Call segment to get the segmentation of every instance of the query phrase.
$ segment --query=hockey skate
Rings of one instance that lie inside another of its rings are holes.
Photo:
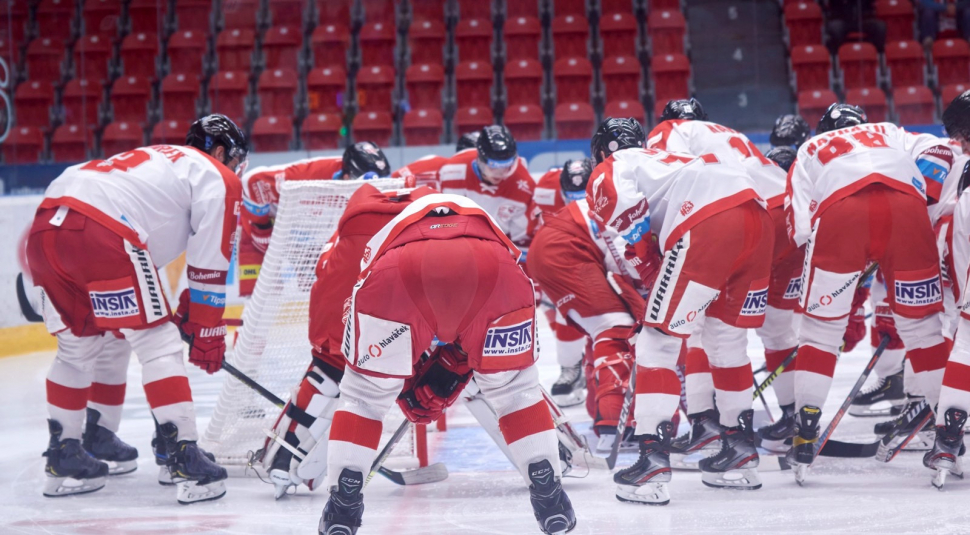
[[[561,407],[568,407],[578,405],[585,402],[587,396],[586,381],[582,369],[582,362],[574,366],[569,367],[565,366],[561,367],[561,374],[551,388],[550,394],[554,401]]]
[[[295,490],[301,481],[294,481],[291,475],[290,470],[294,454],[284,447],[280,447],[276,452],[271,464],[271,468],[268,475],[275,488],[274,493],[275,499],[279,499],[285,495],[291,488]]]
[[[331,487],[330,492],[330,497],[324,508],[318,529],[319,535],[355,535],[360,526],[364,509],[362,489],[363,483],[363,475],[359,472],[344,468],[340,474],[337,486]]]
[[[906,395],[904,389],[903,371],[896,374],[880,378],[875,385],[859,394],[852,402],[847,413],[857,417],[883,417],[892,415],[906,404]]]
[[[200,449],[195,441],[177,441],[178,429],[172,422],[159,425],[158,429],[165,445],[167,457],[166,462],[171,475],[171,480],[178,488],[177,501],[183,505],[197,502],[215,500],[225,496],[225,481],[228,477],[226,469],[214,462],[209,454]]]
[[[571,502],[562,488],[561,481],[555,477],[554,471],[548,459],[529,464],[528,470],[531,483],[530,488],[531,502],[536,519],[542,532],[549,535],[557,535],[564,534],[572,530],[576,524],[576,518]]]
[[[791,445],[791,441],[795,434],[796,423],[795,420],[795,408],[794,404],[781,406],[782,414],[776,422],[772,424],[761,428],[757,430],[757,435],[760,440],[760,446],[770,452],[783,454],[789,450]]]
[[[82,438],[82,446],[92,457],[108,464],[109,468],[109,475],[120,475],[132,472],[137,469],[137,460],[138,454],[137,449],[120,440],[115,433],[99,425],[101,414],[93,409],[87,408],[87,417],[85,429]]]
[[[760,459],[754,443],[754,432],[752,427],[753,409],[742,411],[738,418],[738,426],[722,429],[720,434],[721,448],[715,455],[701,460],[698,465],[702,473],[702,482],[709,487],[748,490],[760,489],[762,485],[756,469]]]
[[[796,483],[803,485],[807,477],[808,471],[815,458],[815,451],[819,436],[819,423],[822,411],[818,408],[811,406],[803,406],[799,412],[796,422],[796,431],[792,442],[792,446],[787,455],[786,460],[792,466],[795,476]]]
[[[926,402],[922,398],[908,404],[905,411],[898,417],[890,421],[891,426],[881,439],[875,458],[883,462],[890,462],[900,450],[915,451],[925,451],[931,449],[936,435],[933,422],[935,420],[934,413]],[[886,428],[881,424],[877,424],[877,428]]]
[[[48,450],[42,455],[47,458],[45,470],[47,476],[43,493],[46,497],[56,497],[93,492],[103,488],[109,471],[108,465],[95,459],[82,449],[81,442],[77,439],[60,439],[63,428],[57,420],[49,419],[48,423],[51,437]]]
[[[716,410],[712,409],[700,413],[687,416],[691,423],[690,431],[673,439],[670,444],[670,464],[673,469],[697,470],[699,461],[716,451],[720,428],[718,421],[719,416]]]
[[[967,418],[967,413],[961,409],[949,408],[944,415],[944,425],[936,427],[936,437],[933,449],[924,455],[923,465],[937,471],[931,483],[938,489],[942,490],[947,476],[951,474],[962,479],[963,473],[960,458],[965,452],[965,447],[963,442],[964,428]]]
[[[633,465],[614,474],[614,481],[617,485],[616,496],[619,501],[657,505],[667,505],[671,499],[666,485],[671,479],[669,452],[670,443],[674,430],[672,422],[666,421],[657,426],[657,435],[646,434],[640,437],[640,457]]]

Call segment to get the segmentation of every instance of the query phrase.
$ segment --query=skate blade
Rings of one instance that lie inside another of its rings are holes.
[[[889,417],[898,414],[898,408],[906,405],[905,400],[902,400],[898,405],[889,401],[881,401],[871,405],[850,405],[848,414],[855,417]]]
[[[43,495],[47,497],[59,497],[89,493],[99,490],[105,486],[106,477],[102,477],[86,479],[78,479],[67,477],[55,477],[47,476]]]
[[[595,449],[596,453],[611,453],[616,434],[607,434],[603,433],[598,439]],[[639,452],[639,447],[638,443],[630,441],[623,440],[620,442],[619,453]]]
[[[157,480],[160,485],[169,486],[176,485],[172,478],[170,471],[167,466],[160,466]]]
[[[702,471],[702,481],[706,486],[714,488],[738,490],[756,490],[761,488],[762,484],[758,475],[758,471],[753,467],[746,467],[722,472],[706,472]]]
[[[695,471],[699,470],[698,462],[716,453],[717,448],[705,448],[684,454],[670,454],[670,460],[671,468],[682,470]]]
[[[804,486],[807,479],[808,474],[810,465],[804,464],[794,464],[793,469],[796,483],[800,486]]]
[[[587,392],[585,388],[580,388],[568,394],[550,395],[553,399],[561,408],[579,405],[585,402],[587,397]]]
[[[791,470],[791,466],[787,460],[786,455],[774,453],[774,452],[763,451],[759,450],[760,463],[758,467],[758,473]]]
[[[129,461],[102,461],[109,465],[108,475],[111,476],[124,475],[133,472],[137,469],[137,460],[131,460]]]
[[[761,439],[760,447],[770,452],[778,454],[786,454],[791,448],[791,439],[775,440]]]
[[[941,491],[943,490],[948,473],[949,475],[949,470],[940,468],[942,469],[937,469],[937,471],[931,482],[934,487]]]
[[[214,500],[224,497],[226,491],[224,480],[210,483],[206,485],[200,485],[194,481],[181,481],[176,484],[178,488],[177,495],[177,502],[183,505]]]
[[[619,501],[631,503],[637,503],[661,506],[669,504],[670,496],[665,483],[645,483],[641,486],[623,485],[617,485],[616,496]]]
[[[275,487],[274,492],[274,498],[278,500],[287,494],[290,488],[293,488],[295,493],[297,485],[291,481],[291,479],[288,473],[282,470],[274,469],[269,472],[269,478]]]
[[[922,431],[915,436],[913,438],[901,451],[911,451],[922,452],[931,450],[935,441],[935,430],[929,430],[927,431]]]

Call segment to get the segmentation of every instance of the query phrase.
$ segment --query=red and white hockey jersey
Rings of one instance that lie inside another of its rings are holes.
[[[529,222],[528,233],[531,239],[542,224],[542,215],[554,213],[567,206],[561,192],[560,177],[562,168],[553,168],[540,177],[535,187],[533,196],[528,213]]]
[[[191,301],[190,316],[201,324],[213,324],[221,319],[225,303],[225,284],[234,241],[242,192],[239,178],[222,164],[198,150],[190,147],[158,145],[135,149],[104,160],[96,160],[68,168],[47,189],[41,208],[66,207],[79,212],[103,225],[138,247],[147,249],[157,267],[167,264],[185,252]]]
[[[804,244],[810,236],[815,219],[831,204],[874,183],[880,183],[925,200],[928,196],[933,201],[940,199],[944,183],[953,162],[953,152],[933,136],[911,134],[889,122],[859,125],[825,133],[814,137],[802,145],[789,174],[785,205],[789,215],[789,233],[797,244]]]
[[[439,172],[442,166],[448,161],[448,157],[433,155],[429,155],[396,170],[391,175],[392,178],[401,178],[408,179],[413,176],[415,186],[427,186],[439,189]]]
[[[244,220],[263,226],[268,225],[276,214],[280,196],[280,184],[285,180],[330,180],[342,169],[342,156],[305,159],[282,165],[257,167],[247,172],[243,178]]]
[[[629,244],[636,244],[650,231],[658,236],[661,249],[665,252],[694,225],[717,213],[753,200],[765,206],[757,191],[757,187],[742,165],[733,157],[724,158],[710,153],[699,157],[678,153],[670,153],[656,149],[624,149],[614,153],[595,168],[587,187],[587,199],[591,206],[590,216],[613,229]]]

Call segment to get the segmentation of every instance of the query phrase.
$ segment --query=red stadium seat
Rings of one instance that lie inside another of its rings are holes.
[[[516,140],[523,141],[534,141],[542,139],[545,126],[545,121],[543,111],[541,107],[535,104],[522,104],[508,107],[505,112],[504,122],[511,132]]]
[[[304,4],[303,0],[269,0],[268,5],[271,16],[271,23],[275,26],[290,26],[296,28],[300,28],[303,21]]]
[[[156,58],[159,48],[159,42],[156,34],[140,32],[131,34],[122,41],[120,54],[122,61],[124,76],[154,77],[156,73]]]
[[[439,0],[411,0],[409,3],[411,7],[414,21],[425,20],[440,22],[444,20],[444,8],[446,3]]]
[[[846,93],[845,103],[861,106],[864,109],[870,122],[883,122],[888,121],[888,105],[885,93],[877,87],[866,87],[862,88],[849,89]]]
[[[74,124],[64,124],[54,131],[51,141],[51,157],[54,162],[59,163],[67,163],[82,162],[88,159],[88,150],[92,137],[90,129]]]
[[[216,42],[216,48],[219,69],[225,71],[250,71],[252,55],[255,44],[255,34],[252,29],[237,29],[226,30],[220,33]]]
[[[630,56],[617,56],[604,59],[602,66],[603,85],[606,91],[606,98],[612,100],[638,100],[640,96],[641,66],[637,58]]]
[[[2,150],[4,163],[8,165],[29,164],[37,163],[43,148],[43,136],[40,128],[25,126],[19,126],[11,128],[8,136],[0,146]]]
[[[395,82],[395,71],[393,67],[385,65],[362,67],[357,76],[357,98],[360,111],[369,111],[388,112],[392,110],[392,98]]]
[[[14,97],[14,104],[16,115],[16,125],[21,126],[28,126],[40,128],[46,128],[50,122],[50,108],[54,101],[54,88],[52,83],[45,81],[32,80],[18,85]]]
[[[684,53],[684,38],[686,31],[686,21],[682,13],[678,10],[654,10],[649,14],[647,26],[651,41],[652,55]]]
[[[690,63],[686,56],[679,54],[655,55],[651,60],[651,68],[655,109],[658,115],[669,100],[688,97],[690,92],[689,82],[690,78]]]
[[[144,138],[142,129],[137,125],[133,123],[123,122],[115,122],[106,126],[102,134],[101,143],[101,150],[104,157],[107,158],[116,155],[144,145]]]
[[[26,25],[28,18],[30,2],[20,1],[13,1],[15,2],[4,3],[4,23],[0,25],[0,39],[9,43],[14,43],[18,46],[25,41],[26,29]],[[6,60],[9,57],[5,54],[3,54]]]
[[[98,122],[98,109],[102,99],[102,94],[100,84],[84,79],[73,79],[65,85],[61,100],[63,113],[62,121],[68,124],[75,124],[93,126]]]
[[[465,62],[470,61],[491,62],[491,47],[493,36],[492,24],[486,19],[464,19],[459,21],[455,29],[455,42],[457,47],[459,60]]]
[[[152,145],[167,144],[176,144],[180,145],[184,143],[185,135],[191,123],[190,122],[174,120],[165,120],[156,124],[152,132],[150,141]]]
[[[393,130],[393,120],[390,112],[380,112],[372,111],[357,114],[354,119],[352,125],[353,138],[355,142],[370,141],[376,144],[380,147],[389,147]]]
[[[62,65],[65,54],[65,47],[60,39],[40,38],[32,40],[26,51],[26,70],[29,80],[57,82],[62,78]]]
[[[843,85],[846,89],[875,86],[878,82],[879,62],[878,52],[873,44],[866,42],[844,43],[839,49],[838,56],[843,78]]]
[[[411,64],[428,63],[442,63],[443,57],[443,49],[446,39],[446,34],[444,26],[439,20],[421,20],[411,23],[408,34]]]
[[[537,17],[539,14],[539,0],[517,0],[512,2],[506,2],[506,16],[510,19],[518,17]]]
[[[893,90],[893,97],[895,113],[897,117],[897,122],[903,125],[926,125],[934,123],[935,109],[935,104],[933,95],[930,89],[925,86],[911,86],[909,87],[900,87]]]
[[[443,130],[443,119],[440,110],[436,108],[430,109],[413,109],[405,114],[403,120],[403,131],[408,146],[421,145],[437,145],[440,143]]]
[[[246,96],[249,89],[248,72],[220,71],[211,78],[209,84],[209,101],[212,113],[224,114],[238,124],[242,124],[246,115]]]
[[[794,76],[796,91],[801,92],[808,90],[829,89],[831,81],[831,58],[827,49],[820,45],[808,45],[800,47],[792,47],[791,55],[792,72]]]
[[[595,113],[592,107],[588,103],[582,102],[571,102],[557,105],[555,111],[555,120],[557,135],[558,139],[588,139],[592,134],[595,127]]]
[[[788,32],[789,47],[822,44],[823,15],[820,5],[813,1],[799,1],[785,5],[784,14],[785,25]]]
[[[320,24],[336,24],[342,26],[346,26],[350,21],[350,10],[354,0],[316,0],[316,8]]]
[[[970,83],[952,84],[941,87],[941,103],[944,109],[958,96],[970,88]]]
[[[585,57],[560,58],[553,65],[553,75],[556,91],[556,102],[589,102],[591,93],[590,88],[593,72],[592,65]]]
[[[933,61],[937,75],[937,82],[939,86],[957,83],[970,82],[970,45],[962,39],[945,39],[934,42],[932,49]]]
[[[470,106],[457,109],[454,120],[457,135],[462,135],[469,132],[476,131],[487,125],[493,124],[493,115],[491,109],[487,107]]]
[[[460,19],[470,19],[474,18],[487,20],[491,20],[491,2],[484,0],[457,0]]]
[[[559,58],[572,57],[587,57],[587,44],[589,32],[589,24],[584,15],[563,14],[555,17],[552,22],[552,32],[555,57]]]
[[[288,69],[296,71],[299,67],[299,52],[302,46],[302,34],[298,27],[274,26],[268,30],[264,36],[262,46],[266,69]]]
[[[504,38],[506,54],[509,61],[522,58],[529,59],[535,59],[539,57],[539,47],[542,37],[542,29],[540,21],[534,16],[521,16],[508,19],[504,27]]]
[[[338,114],[315,113],[308,116],[304,121],[302,127],[302,134],[304,149],[309,150],[320,150],[333,149],[338,147],[340,139],[340,131],[343,126],[341,116]]]
[[[227,30],[232,29],[242,29],[251,30],[255,28],[257,14],[259,10],[259,0],[225,0],[221,2],[221,10],[224,22],[224,26]]]
[[[505,67],[505,84],[508,106],[531,104],[536,105],[541,104],[542,96],[543,71],[540,63],[534,59],[520,59],[509,62]]]
[[[798,113],[805,119],[808,124],[813,126],[817,124],[820,118],[830,105],[838,101],[838,99],[834,92],[828,89],[820,89],[800,92],[797,97],[798,107]]]
[[[630,118],[634,118],[646,125],[646,113],[641,103],[636,100],[622,100],[620,101],[612,101],[607,103],[604,108],[604,117]]]
[[[405,77],[409,103],[412,109],[435,108],[441,109],[441,93],[445,81],[444,70],[440,64],[431,63],[429,64],[414,64],[407,69]]]
[[[259,152],[282,152],[290,150],[293,134],[292,118],[285,116],[261,116],[254,122],[251,136],[254,149]]]
[[[295,115],[294,98],[299,86],[299,80],[295,71],[288,69],[273,69],[264,71],[259,78],[257,86],[257,91],[259,98],[261,115],[290,116]]]
[[[875,5],[875,12],[877,17],[885,21],[887,28],[887,42],[903,40],[910,40],[914,38],[914,31],[915,12],[909,0],[878,0]]]
[[[197,73],[201,72],[206,46],[206,35],[198,30],[185,30],[177,32],[170,37],[167,47],[167,52],[169,63],[169,71],[173,73]]]
[[[681,0],[655,0],[650,2],[649,1],[649,6],[653,9],[676,10],[681,10]]]
[[[128,17],[129,31],[133,33],[156,33],[161,34],[163,30],[162,25],[165,18],[167,2],[156,0],[130,0],[128,7]]]
[[[382,22],[390,26],[395,25],[396,5],[399,1],[389,0],[360,0],[364,10],[365,21],[369,23]]]
[[[15,67],[19,62],[20,53],[19,46],[19,42],[15,45],[12,44],[10,40],[5,37],[0,37],[0,57],[2,57],[8,66]],[[0,31],[0,35],[4,35],[7,33],[1,30]]]
[[[396,39],[394,23],[376,22],[374,23],[366,24],[361,28],[359,36],[362,59],[362,65],[395,65],[395,55],[394,51]]]
[[[69,29],[74,13],[74,0],[41,0],[37,6],[36,15],[36,25],[39,36],[48,37],[58,36],[60,40],[66,40],[70,33]]]
[[[885,50],[886,63],[890,76],[891,85],[894,87],[914,85],[921,85],[925,83],[925,56],[922,47],[914,40],[887,43]]]
[[[109,62],[112,52],[112,46],[108,37],[96,34],[82,36],[75,45],[73,55],[74,77],[95,80],[105,80],[108,74]]]
[[[604,15],[600,22],[600,32],[603,56],[607,57],[614,56],[635,55],[636,51],[637,25],[636,17],[631,12],[616,12]]]
[[[455,73],[456,85],[456,97],[458,105],[465,107],[470,106],[491,107],[491,93],[493,81],[493,72],[491,63],[470,61],[459,63],[456,67]]]
[[[192,121],[197,118],[196,103],[199,95],[200,85],[199,75],[194,72],[190,74],[182,73],[174,73],[167,76],[162,80],[160,92],[161,116],[168,120]]]
[[[113,120],[117,122],[122,121],[136,123],[142,123],[146,122],[147,107],[151,94],[151,81],[148,77],[128,76],[120,77],[114,84],[111,93],[111,101],[113,113]]]
[[[586,4],[585,0],[558,0],[554,2],[550,2],[553,6],[556,15],[565,15],[570,14],[586,18]]]
[[[183,32],[190,31],[205,33],[209,31],[213,0],[179,0],[174,3],[175,7],[175,18],[178,30]]]
[[[83,5],[83,9],[82,16],[84,24],[84,32],[85,36],[100,35],[106,37],[112,37],[117,34],[119,21],[122,14],[122,8],[123,0],[86,0]]]
[[[341,67],[332,67],[316,68],[310,71],[307,76],[307,85],[309,109],[310,113],[325,113],[338,112],[343,108],[347,80],[346,71]]]
[[[311,37],[311,45],[313,52],[315,66],[319,67],[338,66],[343,69],[347,61],[346,54],[350,39],[349,29],[343,25],[328,24],[319,26],[315,29]]]

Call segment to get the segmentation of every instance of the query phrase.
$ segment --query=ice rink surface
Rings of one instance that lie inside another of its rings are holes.
[[[41,496],[47,435],[44,383],[52,352],[0,359],[0,490],[0,534],[314,534],[327,494],[300,489],[298,493],[274,502],[271,486],[256,479],[230,478],[224,499],[187,506],[176,504],[174,488],[158,486],[150,445],[153,426],[140,383],[140,367],[133,361],[120,437],[140,450],[138,471],[109,479],[106,488],[92,494],[52,499]],[[597,470],[582,478],[565,478],[564,485],[577,512],[576,534],[717,533],[970,533],[970,481],[949,480],[943,493],[930,487],[931,472],[921,466],[921,453],[902,452],[890,465],[867,459],[819,459],[813,467],[806,487],[797,487],[790,471],[762,473],[763,489],[756,491],[729,491],[706,488],[697,473],[676,471],[670,485],[671,503],[663,508],[617,502],[610,474]],[[446,463],[451,476],[441,483],[404,488],[378,476],[365,490],[365,513],[359,535],[476,534],[539,534],[524,482],[461,406],[450,411],[447,432],[429,434],[430,459]],[[841,359],[821,423],[826,426],[867,362],[869,347],[860,347]],[[225,375],[208,376],[190,365],[189,374],[198,411],[200,430],[205,427]],[[869,443],[874,419],[845,416],[834,437]],[[541,338],[544,351],[539,362],[543,384],[550,386],[559,373],[550,332],[546,328]],[[580,406],[567,411],[580,428],[588,431],[590,420]],[[761,344],[752,336],[748,351],[758,367],[763,361]],[[620,467],[633,462],[633,453],[620,456]],[[770,390],[766,397],[776,415],[779,411]]]

